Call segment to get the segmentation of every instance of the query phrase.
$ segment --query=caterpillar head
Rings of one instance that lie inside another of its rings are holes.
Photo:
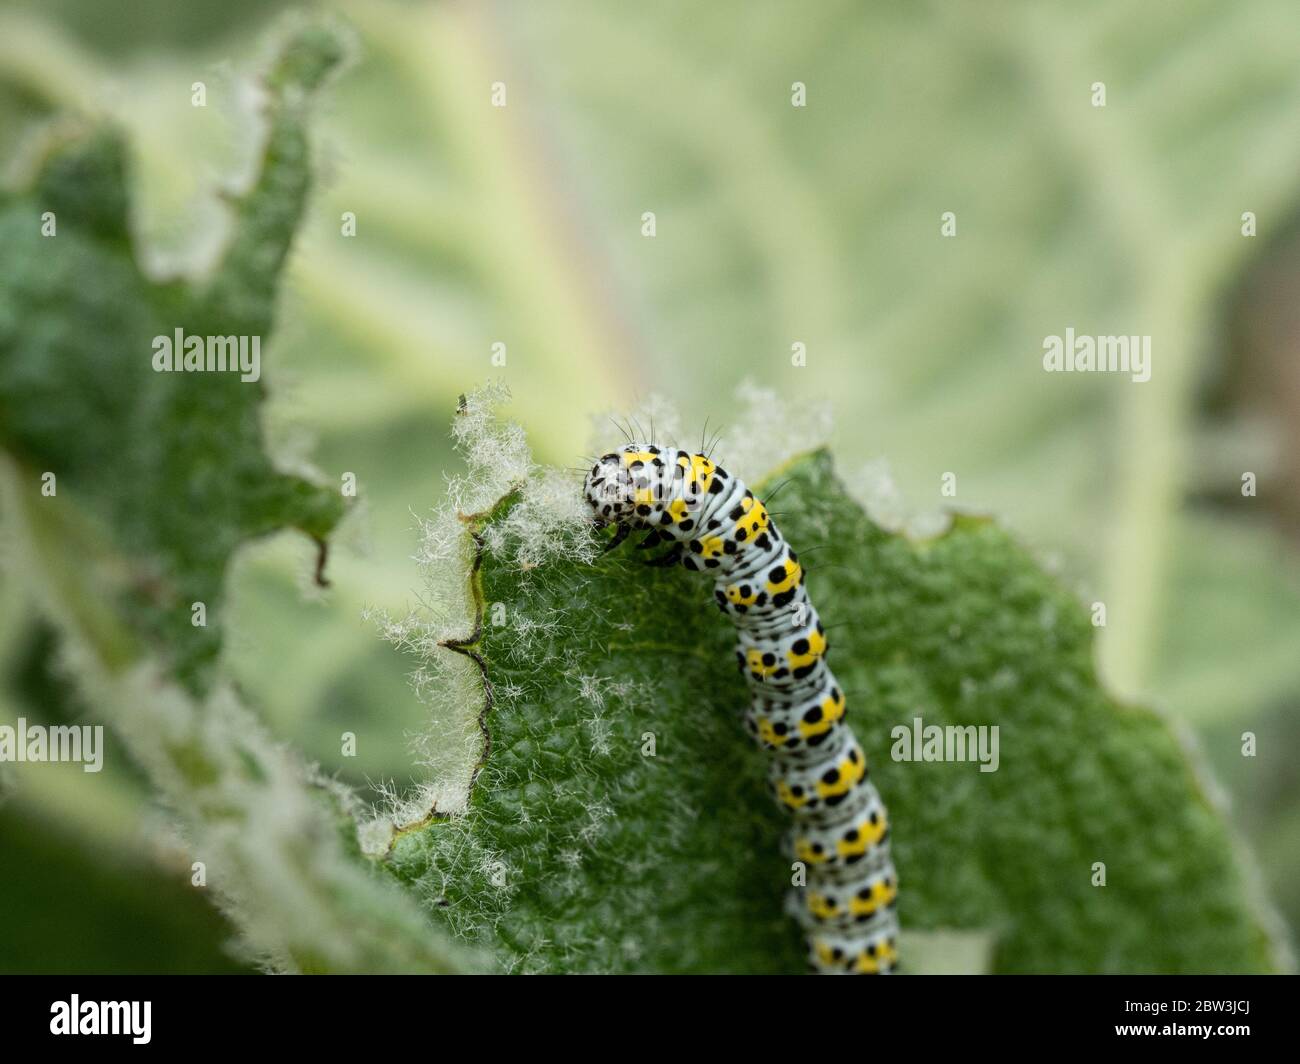
[[[584,496],[599,523],[618,524],[634,515],[636,504],[636,479],[625,460],[623,453],[614,452],[602,456],[596,464],[591,467],[584,480]]]

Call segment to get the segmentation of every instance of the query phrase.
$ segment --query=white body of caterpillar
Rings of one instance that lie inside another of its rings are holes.
[[[826,662],[828,645],[820,619],[805,590],[803,569],[761,503],[742,483],[703,455],[635,442],[601,457],[586,475],[583,494],[599,522],[618,526],[612,546],[636,529],[649,533],[641,545],[672,544],[655,564],[682,563],[687,569],[712,573],[716,601],[738,630],[738,660],[752,694],[745,722],[756,741],[770,754],[769,776],[772,793],[794,821],[787,845],[791,857],[806,869],[806,885],[793,891],[790,904],[807,935],[810,963],[817,972],[887,973],[897,965],[897,878],[889,855],[889,831],[885,808],[868,776],[864,754],[845,720],[845,698]]]

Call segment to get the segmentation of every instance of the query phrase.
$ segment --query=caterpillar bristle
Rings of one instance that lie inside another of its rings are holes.
[[[763,499],[764,505],[768,505],[775,496],[787,485],[791,482],[793,478],[786,478],[768,493]]]
[[[619,424],[612,415],[608,419],[625,439],[627,440],[629,444],[632,442],[632,435],[630,431]]]

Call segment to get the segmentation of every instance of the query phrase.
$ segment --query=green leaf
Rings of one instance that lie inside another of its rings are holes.
[[[1228,833],[1167,722],[1148,710],[1118,704],[1099,687],[1093,663],[1093,629],[1083,607],[990,520],[958,516],[947,533],[920,543],[884,531],[870,521],[837,480],[826,452],[816,452],[784,468],[778,506],[785,534],[811,561],[810,590],[828,627],[835,673],[849,695],[850,716],[890,811],[905,930],[960,929],[992,933],[995,972],[1256,971],[1274,968],[1273,948],[1257,917]],[[651,570],[627,547],[598,558],[519,565],[540,533],[518,518],[523,496],[514,492],[470,524],[477,550],[475,633],[443,647],[473,657],[490,741],[464,815],[396,834],[387,863],[464,934],[497,948],[508,969],[778,972],[802,970],[800,938],[781,907],[791,870],[778,842],[786,825],[764,788],[764,759],[741,729],[746,690],[734,666],[732,629],[714,609],[705,581],[680,569]],[[999,767],[891,760],[892,729],[924,724],[999,727]],[[979,936],[960,960],[921,959],[925,966],[979,966]],[[1105,864],[1106,885],[1092,885],[1097,861]]]
[[[155,336],[237,336],[269,340],[280,274],[305,208],[312,172],[305,113],[314,91],[344,56],[344,38],[319,23],[300,23],[282,40],[262,83],[266,126],[255,178],[246,190],[227,194],[232,216],[227,246],[207,277],[151,279],[131,238],[124,140],[113,128],[66,124],[40,155],[32,181],[0,199],[0,491],[14,585],[4,586],[3,613],[32,600],[58,624],[61,654],[92,720],[108,720],[184,827],[197,890],[209,891],[242,932],[245,958],[278,972],[465,971],[475,960],[432,929],[416,905],[359,854],[354,796],[277,744],[218,667],[227,567],[248,541],[288,527],[324,541],[344,512],[340,493],[278,467],[264,444],[260,414],[266,385],[256,372],[155,372]],[[192,624],[192,604],[206,606],[206,625]]]
[[[295,527],[323,542],[344,511],[339,493],[277,468],[263,448],[259,408],[267,390],[264,378],[246,382],[238,372],[155,372],[153,362],[155,337],[246,337],[264,346],[271,333],[277,280],[302,215],[311,179],[303,111],[319,81],[342,57],[340,40],[332,33],[310,28],[291,38],[265,77],[267,129],[257,179],[247,190],[227,195],[233,221],[226,248],[208,278],[159,281],[148,276],[130,237],[124,142],[116,129],[99,126],[66,127],[47,145],[28,188],[0,197],[0,201],[0,442],[36,474],[48,472],[105,527],[132,567],[118,604],[142,639],[197,693],[206,688],[221,642],[225,569],[241,543],[283,527]],[[206,626],[191,625],[191,607],[198,601],[206,606]],[[52,214],[53,236],[41,233],[45,215]]]

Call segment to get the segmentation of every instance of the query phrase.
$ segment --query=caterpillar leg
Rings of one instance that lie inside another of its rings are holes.
[[[669,539],[657,530],[651,530],[635,547],[639,550],[644,550],[652,548]]]
[[[654,558],[648,560],[645,564],[655,567],[667,567],[676,564],[682,559],[684,552],[684,545],[679,542],[666,552]]]
[[[609,552],[617,548],[627,538],[631,531],[630,526],[621,523],[616,526],[615,533],[604,547],[602,552]]]

